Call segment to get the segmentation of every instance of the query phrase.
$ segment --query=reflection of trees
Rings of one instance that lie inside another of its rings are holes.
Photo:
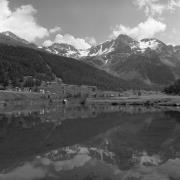
[[[178,111],[166,111],[165,114],[167,116],[174,119],[175,120],[179,123],[180,123],[180,112]]]
[[[98,146],[96,147],[100,147],[107,138],[108,142],[109,142],[107,146],[108,150],[116,154],[116,159],[117,163],[121,169],[129,169],[132,165],[137,163],[133,156],[141,157],[142,152],[146,151],[149,157],[154,157],[154,155],[160,156],[163,160],[167,160],[167,159],[176,157],[178,152],[180,152],[180,125],[177,131],[176,121],[169,116],[167,116],[167,113],[147,113],[145,114],[139,114],[131,116],[127,114],[121,119],[123,119],[120,123],[119,127],[114,128],[109,130],[105,133],[97,136],[87,143]]]
[[[30,113],[22,114],[9,114],[11,115],[5,114],[1,114],[0,117],[0,129],[4,129],[9,130],[7,129],[11,130],[16,129],[22,130],[20,129],[26,128],[24,129],[32,128],[41,122],[39,113],[37,112],[28,112]]]
[[[155,154],[161,151],[162,151],[162,146],[165,141],[172,137],[173,133],[174,130],[176,126],[176,122],[171,118],[167,116],[164,115],[166,114],[163,114],[153,118],[151,122],[147,128],[143,128],[138,134],[138,135],[140,139],[143,143],[145,150],[151,155]]]
[[[55,119],[45,119],[48,112],[47,110],[39,112],[20,114],[22,113],[12,114],[1,115],[0,130],[5,129],[2,131],[0,142],[0,160],[1,158],[0,168],[4,168],[8,166],[14,162],[19,162],[39,153],[45,152],[55,148],[67,146],[86,141],[86,140],[91,138],[101,133],[106,131],[110,128],[117,126],[119,124],[118,113],[103,114],[98,116],[94,118],[86,118],[68,119],[60,125],[56,125],[56,121],[61,119],[55,108]],[[49,113],[53,113],[51,109],[49,109]]]
[[[4,165],[8,158],[13,154],[12,161],[29,157],[36,153],[39,153],[62,147],[84,142],[89,147],[95,147],[98,149],[103,149],[112,152],[116,155],[116,163],[119,165],[120,169],[128,169],[135,163],[132,158],[134,154],[137,155],[141,152],[146,151],[149,156],[156,154],[161,156],[172,157],[174,153],[180,151],[180,134],[179,136],[180,130],[176,127],[179,113],[165,112],[167,113],[158,112],[148,113],[150,112],[142,113],[137,113],[137,110],[133,113],[128,113],[124,107],[103,105],[91,105],[89,106],[58,106],[46,108],[39,112],[33,112],[6,114],[0,114],[0,158],[2,161],[1,165]],[[2,153],[6,151],[6,155]]]

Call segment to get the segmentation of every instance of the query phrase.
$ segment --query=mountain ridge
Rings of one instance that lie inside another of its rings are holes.
[[[93,66],[98,69],[102,70],[111,75],[124,81],[139,81],[148,86],[165,86],[171,83],[180,77],[180,46],[167,45],[161,41],[155,38],[147,38],[137,41],[130,37],[126,35],[121,34],[115,39],[109,40],[85,50],[78,50],[73,46],[69,44],[60,43],[56,43],[48,47],[36,48],[32,47],[35,49],[42,52],[58,56],[62,56],[75,59],[89,65]],[[15,38],[15,42],[6,45],[20,46],[32,48],[29,43],[21,39]],[[10,36],[9,33],[1,33],[0,36],[1,38],[1,34]],[[6,44],[6,42],[2,42],[0,37],[0,43]]]

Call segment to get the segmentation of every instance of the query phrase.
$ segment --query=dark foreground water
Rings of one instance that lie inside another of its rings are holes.
[[[77,106],[73,105],[63,106],[43,106],[35,108],[25,108],[21,107],[1,109],[0,116],[0,180],[117,180],[180,180],[180,113],[178,109],[166,109],[139,107],[126,107],[102,105]]]

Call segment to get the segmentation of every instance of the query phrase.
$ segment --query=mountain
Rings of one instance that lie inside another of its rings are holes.
[[[8,31],[0,33],[0,43],[3,44],[14,46],[20,46],[32,48],[36,48],[38,47],[34,44],[30,43],[27,41],[17,36],[11,32]]]
[[[167,45],[159,40],[154,38],[148,38],[137,41],[126,35],[121,34],[115,39],[109,40],[85,50],[81,50],[77,49],[71,45],[62,43],[60,44],[56,43],[48,47],[39,48],[9,32],[0,33],[0,44],[1,48],[0,51],[1,61],[3,59],[3,63],[1,63],[2,69],[6,69],[3,64],[10,63],[6,66],[12,69],[13,65],[17,65],[17,69],[12,71],[20,72],[18,76],[21,74],[26,75],[40,76],[50,79],[56,76],[62,78],[65,83],[95,85],[105,89],[133,88],[150,88],[159,87],[161,88],[170,84],[180,77],[180,46],[175,46]],[[38,64],[36,69],[31,63]],[[44,69],[42,73],[40,69],[40,64]],[[3,70],[1,70],[1,74],[3,74]]]
[[[148,87],[138,81],[137,82],[133,81],[125,81],[113,76],[102,70],[100,70],[82,61],[78,61],[75,59],[61,56],[52,54],[42,50],[29,48],[25,47],[6,45],[0,43],[0,85],[7,85],[10,81],[14,86],[18,86],[19,82],[23,82],[22,81],[24,77],[32,76],[34,78],[39,80],[50,81],[54,80],[56,77],[62,79],[64,83],[68,84],[87,85],[91,85],[96,86],[100,89],[107,90],[119,90],[132,88],[136,88],[136,89],[140,86],[145,89],[150,88]]]
[[[133,39],[126,35],[119,35],[115,40],[107,41],[90,49],[87,57],[83,58],[83,60],[97,68],[102,69],[111,74],[122,79],[127,80],[139,80],[142,82],[151,86],[156,85],[163,86],[168,84],[175,80],[175,79],[180,78],[180,47],[178,46],[174,47],[166,44],[154,38],[144,39],[137,41]]]
[[[68,44],[60,43],[62,44],[54,43],[53,45],[46,47],[43,48],[48,52],[58,55],[67,57],[78,58],[80,55],[79,51],[73,46]]]
[[[80,60],[94,66],[99,69],[103,70],[112,75],[125,80],[137,80],[150,86],[164,86],[179,78],[180,78],[180,46],[175,46],[167,45],[161,41],[157,39],[153,38],[147,38],[137,41],[130,37],[126,35],[120,34],[116,39],[110,40],[92,47],[89,49],[83,51],[77,49],[70,45],[64,44],[55,44],[48,48],[47,50],[61,56],[72,57]]]
[[[5,86],[11,82],[15,86],[19,86],[20,82],[22,82],[24,77],[32,76],[34,78],[40,80],[51,81],[57,77],[61,78],[65,83],[70,84],[75,84],[82,85],[80,84],[89,85],[94,85],[101,89],[108,90],[118,90],[132,88],[138,88],[139,83],[145,88],[149,88],[138,82],[130,82],[125,81],[113,76],[102,70],[96,68],[83,61],[78,61],[74,58],[64,57],[70,54],[74,57],[76,53],[81,56],[87,53],[85,50],[77,51],[73,46],[65,44],[55,44],[48,50],[43,48],[39,48],[24,40],[20,38],[14,34],[10,32],[4,32],[0,34],[0,84]],[[62,53],[68,53],[65,55]]]

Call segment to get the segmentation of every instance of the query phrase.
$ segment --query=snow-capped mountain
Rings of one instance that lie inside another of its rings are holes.
[[[51,46],[46,48],[45,50],[58,55],[75,58],[90,64],[97,68],[102,69],[109,73],[121,78],[125,80],[134,80],[132,79],[140,80],[149,85],[154,84],[168,84],[173,81],[177,78],[180,78],[180,46],[175,46],[167,45],[159,40],[155,38],[148,38],[137,41],[130,37],[126,35],[121,34],[115,39],[109,40],[95,46],[93,46],[89,49],[85,50],[79,50],[71,45],[63,44],[54,44]]]
[[[10,32],[4,32],[0,34],[0,44],[5,44],[15,46],[22,46],[26,47],[39,49],[40,51],[44,51],[61,56],[64,56],[74,58],[94,66],[111,74],[124,80],[139,80],[146,84],[151,85],[157,84],[164,85],[168,84],[180,77],[180,46],[167,45],[159,40],[154,38],[148,38],[137,41],[130,37],[126,35],[120,35],[115,39],[109,40],[95,46],[92,46],[90,49],[80,50],[69,44],[60,43],[62,44],[55,43],[51,46],[47,47],[38,47],[32,44]]]
[[[100,44],[96,46],[94,46],[90,48],[88,53],[87,56],[92,56],[90,57],[94,56],[98,56],[105,55],[113,51],[114,51],[114,41],[107,41],[105,42]]]
[[[91,48],[90,51],[84,61],[87,61],[88,63],[106,71],[125,80],[131,80],[136,79],[140,80],[149,85],[154,84],[167,84],[171,82],[175,79],[180,77],[180,47],[178,46],[174,47],[166,44],[157,39],[153,38],[148,38],[137,41],[126,35],[120,35],[115,39],[110,41],[106,41],[106,42]]]
[[[106,42],[91,48],[89,54],[88,52],[88,56],[97,56],[106,55],[113,52],[120,53],[144,53],[148,48],[157,52],[161,52],[163,48],[167,47],[166,46],[165,44],[157,39],[152,39],[154,38],[148,39],[143,39],[139,41],[134,40],[126,35],[120,35],[117,39],[109,41],[106,41]]]
[[[78,58],[80,55],[79,51],[73,46],[72,45],[61,43],[63,44],[54,43],[54,44],[48,47],[44,47],[45,50],[51,53],[63,56],[75,58]]]
[[[30,43],[24,39],[21,38],[9,31],[4,32],[0,33],[0,42],[1,44],[5,44],[15,46],[21,46],[33,48],[37,48],[38,47],[34,44]]]
[[[89,56],[101,56],[108,55],[108,54],[113,52],[120,53],[130,53],[132,49],[136,49],[138,44],[139,43],[128,36],[126,35],[121,35],[116,39],[112,39],[114,40],[107,41],[98,45],[94,47],[90,48],[88,55]]]
[[[92,46],[90,49],[82,50],[77,49],[73,46],[69,44],[60,43],[62,44],[56,43],[48,47],[44,47],[45,50],[51,53],[52,53],[63,56],[76,58],[89,57],[105,56],[112,53],[112,52],[119,53],[137,53],[139,52],[144,53],[148,48],[159,51],[159,50],[166,45],[162,43],[162,42],[156,39],[144,39],[140,41],[139,42],[126,35],[122,35],[124,34],[117,36],[117,39],[109,40],[106,41],[97,45],[98,46]]]
[[[58,55],[72,58],[79,59],[82,57],[84,57],[88,56],[89,50],[88,48],[87,50],[85,49],[86,50],[77,49],[73,46],[69,44],[59,43],[54,43],[53,45],[46,47],[44,47],[42,48],[48,52]]]

